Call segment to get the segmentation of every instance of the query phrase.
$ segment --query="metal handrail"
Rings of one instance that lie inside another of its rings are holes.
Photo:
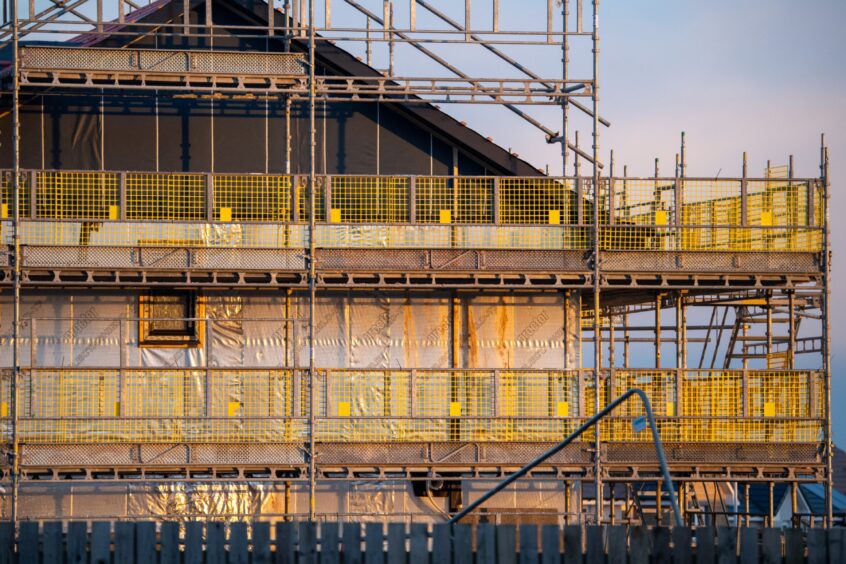
[[[639,396],[644,406],[661,468],[666,489],[668,493],[673,511],[675,524],[679,527],[683,526],[681,514],[660,438],[649,399],[643,391],[637,388],[631,388],[595,415],[589,419],[559,444],[548,450],[513,474],[496,485],[478,499],[449,519],[448,524],[458,523],[462,518],[469,514],[485,502],[537,466],[566,447],[588,429],[633,395]],[[602,492],[597,492],[597,504]]]

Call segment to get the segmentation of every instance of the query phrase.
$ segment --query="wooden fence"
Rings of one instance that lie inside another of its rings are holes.
[[[656,562],[669,563],[725,564],[780,563],[832,564],[846,561],[846,529],[799,529],[721,528],[658,528],[611,526],[600,527],[512,525],[443,525],[366,523],[307,523],[281,522],[272,527],[269,523],[171,522],[120,522],[20,523],[14,545],[10,522],[0,523],[0,547],[15,547],[15,552],[0,549],[0,563],[121,564],[125,563],[198,564],[342,563],[383,564],[500,564],[603,563],[616,564]]]

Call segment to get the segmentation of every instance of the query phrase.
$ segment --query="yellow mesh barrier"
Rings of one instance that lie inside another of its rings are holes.
[[[595,244],[593,181],[549,178],[319,176],[315,181],[317,245],[333,248],[450,248],[587,250]],[[211,246],[276,248],[307,244],[306,238],[287,229],[249,231],[252,224],[306,223],[309,219],[308,176],[153,173],[43,172],[22,174],[22,210],[28,213],[31,177],[36,179],[36,218],[45,223],[24,228],[24,245],[92,245]],[[764,179],[747,181],[745,225],[740,180],[666,179],[619,179],[603,179],[599,196],[599,244],[603,250],[694,251],[818,251],[822,248],[825,214],[822,182],[815,180]],[[12,216],[10,178],[7,170],[0,184],[4,214]],[[146,221],[146,225],[103,226],[103,222]],[[211,221],[229,225],[182,225],[178,223]]]
[[[301,441],[306,436],[310,385],[307,371],[266,369],[33,369],[23,371],[20,393],[21,441],[33,443],[142,442],[272,442]],[[392,370],[321,370],[315,374],[316,440],[328,442],[394,442],[447,441],[468,442],[553,441],[561,439],[594,413],[595,392],[592,371]],[[815,443],[822,438],[823,382],[820,373],[797,371],[748,371],[745,379],[742,371],[685,371],[665,370],[627,370],[614,373],[614,396],[636,386],[649,395],[664,441],[686,443]],[[601,440],[617,442],[651,442],[649,430],[635,432],[631,422],[645,413],[638,399],[632,398],[601,423]],[[608,404],[611,374],[604,371],[600,380],[600,408]],[[581,439],[594,440],[592,430]]]
[[[218,221],[265,222],[290,221],[291,199],[290,178],[286,176],[244,175],[215,175],[213,180],[214,184],[214,200],[213,218]]]
[[[200,174],[158,174],[132,173],[126,175],[126,217],[130,220],[202,220],[206,218],[206,206],[207,176]]]
[[[403,223],[409,221],[409,179],[405,177],[332,176],[331,181],[331,208],[335,213],[335,217],[330,217],[330,223]]]
[[[47,219],[75,219],[80,218],[91,219],[114,220],[120,219],[119,194],[118,189],[119,175],[115,173],[97,172],[41,172],[36,175],[37,180],[36,203],[36,217]]]
[[[13,175],[12,171],[6,171],[0,173],[0,205],[3,213],[0,213],[0,219],[10,219],[14,218],[14,198]],[[30,186],[31,174],[22,172],[19,177],[20,201],[21,208],[20,217],[29,217],[30,213]]]

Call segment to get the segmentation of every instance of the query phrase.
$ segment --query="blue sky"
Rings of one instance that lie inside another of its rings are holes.
[[[663,171],[670,174],[681,131],[687,132],[689,175],[740,176],[742,151],[749,153],[750,174],[761,174],[768,159],[784,165],[793,153],[798,177],[818,175],[820,133],[826,133],[831,159],[834,264],[832,339],[834,378],[833,394],[835,437],[846,436],[846,412],[836,408],[846,400],[846,317],[837,313],[846,310],[845,221],[837,221],[846,205],[841,179],[846,157],[846,35],[841,28],[846,20],[846,3],[842,0],[711,0],[707,2],[670,0],[603,0],[600,10],[600,113],[612,122],[612,128],[603,130],[599,144],[604,155],[613,147],[618,165],[628,164],[630,174],[652,174],[655,156],[661,159]],[[502,145],[511,148],[535,165],[560,171],[558,148],[545,145],[542,134],[500,108],[448,106],[444,108]],[[503,26],[536,28],[543,20],[546,2],[503,0]],[[456,47],[435,47],[458,66],[484,76],[501,75],[502,66],[478,51],[464,51]],[[560,54],[552,48],[521,53],[533,69],[547,76],[559,76]],[[398,56],[398,74],[424,74],[430,67],[414,59]],[[490,25],[489,2],[474,1],[474,25]],[[585,68],[591,54],[574,43],[572,54],[574,74]],[[432,2],[463,22],[463,2]],[[556,130],[560,114],[529,109]],[[407,22],[402,1],[397,4],[397,27]],[[590,124],[574,120],[586,139]],[[362,2],[376,12],[381,2],[371,0]],[[509,52],[519,56],[520,50],[512,47]]]

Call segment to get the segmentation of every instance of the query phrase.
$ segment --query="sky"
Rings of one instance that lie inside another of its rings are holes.
[[[663,173],[671,175],[681,131],[686,132],[689,176],[740,176],[743,150],[748,153],[750,175],[762,175],[768,159],[775,165],[787,164],[789,155],[794,155],[796,177],[819,175],[820,134],[825,132],[830,158],[833,263],[832,316],[833,406],[846,403],[846,315],[846,276],[846,222],[837,219],[846,209],[842,170],[846,169],[846,35],[841,28],[846,18],[846,3],[842,0],[711,0],[707,2],[670,0],[602,0],[600,8],[600,51],[599,56],[600,114],[612,122],[612,127],[601,130],[600,151],[607,161],[608,151],[613,148],[617,165],[627,164],[629,175],[651,175],[658,156]],[[500,107],[444,105],[444,109],[535,165],[560,173],[559,147],[546,145],[542,134]],[[536,28],[544,23],[545,1],[503,0],[502,26]],[[432,50],[445,55],[458,67],[483,76],[502,74],[503,67],[482,52],[435,46]],[[507,48],[542,76],[560,76],[560,52],[553,49],[524,50]],[[571,55],[573,76],[587,76],[590,60],[589,46],[574,40]],[[397,74],[425,74],[431,67],[412,58],[403,58],[399,49]],[[474,1],[473,25],[490,26],[489,1]],[[529,108],[529,112],[557,131],[561,113]],[[457,20],[463,21],[463,2],[432,2]],[[834,438],[846,437],[846,410],[834,409]],[[584,145],[591,125],[574,116],[574,127],[581,129]],[[407,18],[399,1],[395,21],[399,27]],[[379,0],[361,1],[372,10],[378,12]],[[417,22],[426,22],[420,11]]]

